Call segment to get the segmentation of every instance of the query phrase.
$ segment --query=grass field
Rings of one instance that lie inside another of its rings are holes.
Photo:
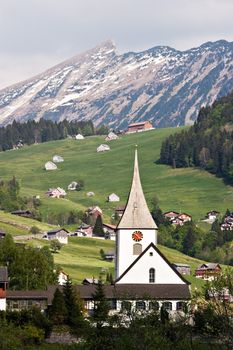
[[[92,278],[93,276],[97,279],[103,271],[104,275],[108,272],[114,274],[114,263],[105,261],[101,259],[99,252],[101,248],[106,252],[115,250],[115,242],[108,240],[89,238],[85,238],[69,237],[69,245],[64,245],[59,253],[53,254],[56,264],[62,268],[65,272],[69,274],[75,283],[79,283],[86,277]],[[202,263],[201,260],[189,257],[177,251],[160,245],[159,248],[162,252],[169,260],[170,262],[183,263],[189,264],[191,268],[192,274],[186,278],[192,283],[192,288],[196,288],[200,289],[204,285],[203,281],[195,278],[193,274],[198,265]],[[31,240],[28,244],[35,246],[39,246],[47,244],[49,242],[38,240]]]
[[[233,198],[233,188],[224,184],[221,179],[217,178],[205,171],[191,168],[179,169],[173,169],[164,165],[159,165],[155,163],[159,156],[161,142],[171,133],[177,132],[177,128],[170,128],[123,136],[118,140],[110,142],[111,151],[104,153],[96,153],[96,148],[99,144],[104,142],[104,137],[100,136],[90,137],[82,141],[68,139],[40,144],[0,153],[0,173],[2,179],[8,179],[14,174],[21,185],[21,195],[40,195],[42,202],[41,208],[45,221],[49,212],[62,212],[74,209],[79,209],[83,210],[90,205],[98,205],[103,209],[105,221],[109,221],[116,205],[125,204],[130,186],[132,176],[134,153],[134,145],[138,144],[139,161],[142,184],[148,204],[155,193],[158,197],[163,211],[174,210],[190,213],[196,221],[204,217],[207,211],[214,209],[224,213],[227,208],[232,208]],[[68,183],[82,178],[85,182],[85,190],[78,192],[69,192],[66,199],[56,199],[46,198],[45,191],[50,187],[62,187],[66,190]],[[55,154],[63,156],[65,161],[58,164],[58,170],[47,172],[43,169],[45,162],[52,159]],[[120,196],[122,202],[115,204],[106,202],[107,195],[114,192]],[[95,191],[95,195],[92,199],[86,196],[87,191]]]

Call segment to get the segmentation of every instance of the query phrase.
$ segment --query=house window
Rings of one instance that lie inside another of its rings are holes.
[[[155,269],[154,268],[150,268],[149,271],[149,283],[154,283],[155,281]]]
[[[142,245],[138,243],[135,243],[133,246],[133,255],[140,255],[142,252]]]
[[[164,302],[163,304],[163,308],[168,311],[172,310],[172,303],[170,302]]]
[[[127,301],[122,301],[121,307],[122,311],[131,311],[131,302]]]
[[[151,301],[150,303],[149,301],[149,310],[151,310],[158,311],[160,307],[159,308],[159,303],[155,301]]]
[[[178,310],[185,311],[186,305],[186,303],[181,301],[182,302],[177,302],[176,305],[176,310]]]
[[[145,310],[145,302],[141,301],[137,301],[139,302],[136,302],[136,310]]]

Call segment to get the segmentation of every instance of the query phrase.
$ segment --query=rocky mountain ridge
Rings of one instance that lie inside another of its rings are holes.
[[[199,47],[184,51],[179,51],[166,46],[159,46],[138,53],[130,52],[123,54],[118,54],[113,43],[108,41],[88,51],[63,62],[45,72],[25,81],[6,88],[0,91],[0,125],[6,125],[15,120],[22,122],[32,119],[39,120],[41,117],[58,121],[64,119],[86,120],[91,119],[96,125],[107,124],[109,127],[123,129],[131,122],[146,120],[151,120],[155,127],[186,125],[192,124],[196,118],[200,107],[213,103],[216,98],[225,95],[233,89],[233,43],[221,40],[216,42],[207,42]]]

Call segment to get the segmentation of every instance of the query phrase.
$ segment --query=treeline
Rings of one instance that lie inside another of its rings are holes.
[[[228,182],[233,184],[233,92],[226,97],[224,97],[217,101],[210,107],[201,108],[196,122],[189,130],[171,135],[163,142],[160,154],[160,162],[175,167],[183,167],[198,166],[218,176],[223,178]]]
[[[30,145],[36,143],[40,143],[55,140],[65,139],[69,136],[73,136],[80,133],[85,136],[88,136],[96,134],[104,134],[108,133],[108,129],[106,126],[102,126],[96,130],[92,122],[93,121],[70,121],[64,120],[60,122],[55,122],[41,118],[38,122],[30,120],[25,123],[19,123],[14,120],[12,124],[0,128],[0,151],[4,151],[18,147],[22,146],[24,144]]]
[[[2,239],[0,241],[0,266],[7,266],[10,278],[9,283],[9,289],[20,290],[45,289],[50,284],[57,283],[57,275],[55,272],[55,266],[53,256],[49,248],[45,246],[40,249],[27,246],[23,244],[17,245],[13,240],[12,235],[7,235]]]

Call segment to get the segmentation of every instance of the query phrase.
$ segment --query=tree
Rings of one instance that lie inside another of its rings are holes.
[[[57,325],[64,324],[66,321],[68,314],[67,310],[63,293],[58,289],[60,288],[56,288],[53,299],[52,304],[49,310],[49,317],[53,324]]]
[[[101,215],[98,215],[93,229],[93,233],[98,236],[102,237],[106,236],[105,235],[103,228],[103,224]]]
[[[63,291],[65,304],[67,311],[67,324],[74,329],[77,328],[81,329],[83,328],[85,324],[83,315],[84,311],[84,307],[83,302],[75,289],[72,284],[72,282],[70,278],[68,278],[64,286],[63,287]]]
[[[62,245],[59,241],[58,239],[54,239],[50,241],[50,248],[53,252],[54,253],[58,252],[62,247]]]
[[[101,328],[105,325],[108,320],[108,315],[110,308],[109,302],[107,300],[105,296],[104,288],[103,283],[101,277],[100,277],[97,284],[96,289],[93,295],[92,295],[94,302],[93,316],[92,317],[96,325],[97,328]]]

